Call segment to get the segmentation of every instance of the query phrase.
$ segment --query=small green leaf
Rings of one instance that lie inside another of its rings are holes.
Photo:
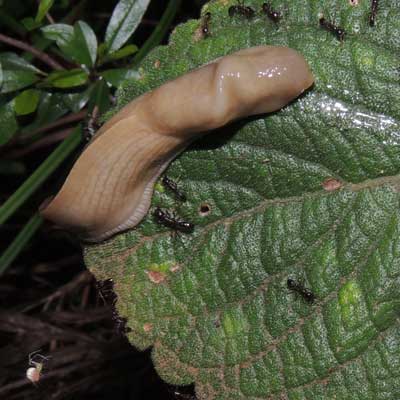
[[[35,18],[35,22],[37,23],[40,23],[48,12],[52,6],[54,2],[54,0],[41,0],[39,5],[37,14]]]
[[[23,19],[22,18],[21,22],[23,25],[28,31],[32,31],[38,28],[42,25],[42,23],[35,20],[35,19],[31,17],[27,17]]]
[[[138,51],[138,47],[136,45],[130,44],[129,44],[114,52],[108,55],[109,59],[116,60],[126,57],[135,53]]]
[[[37,130],[38,128],[48,124],[54,121],[67,113],[71,110],[63,103],[64,93],[58,93],[60,92],[52,93],[45,92],[41,91],[42,95],[35,117],[32,123],[28,125],[23,127],[21,134],[22,138],[24,138],[31,135],[32,131]]]
[[[103,78],[113,86],[115,87],[119,87],[122,81],[129,79],[132,80],[139,79],[140,75],[138,71],[133,69],[111,69],[101,72],[100,74]]]
[[[83,21],[78,21],[74,26],[74,31],[73,46],[74,50],[73,52],[73,56],[80,64],[84,64],[90,67],[94,66],[96,60],[97,50],[97,39],[95,34],[92,29],[88,24]]]
[[[120,0],[114,9],[112,16],[107,27],[105,38],[105,43],[107,44],[109,52],[112,53],[119,49],[124,45],[140,23],[141,20],[149,4],[150,0]]]
[[[0,106],[0,127],[1,125],[0,134],[0,145],[3,145],[9,141],[17,130],[18,126],[15,116],[14,111],[14,100],[8,103]]]
[[[56,71],[51,73],[41,84],[46,87],[49,86],[59,88],[66,88],[75,87],[83,85],[87,82],[88,78],[88,73],[80,69],[74,69],[67,71]]]
[[[7,93],[15,91],[31,85],[39,80],[36,74],[30,71],[16,70],[10,71],[12,70],[3,70],[3,84],[1,88],[1,93]]]
[[[17,115],[26,115],[31,113],[35,111],[37,107],[40,97],[40,91],[33,89],[28,89],[19,94],[15,99],[14,109]]]
[[[41,73],[41,71],[33,65],[28,62],[23,58],[12,52],[5,52],[0,54],[0,62],[4,70],[10,70],[29,71],[39,73]]]
[[[73,38],[74,34],[74,29],[71,25],[63,24],[52,24],[41,28],[42,33],[47,39],[55,41],[61,50],[66,46],[70,44]]]

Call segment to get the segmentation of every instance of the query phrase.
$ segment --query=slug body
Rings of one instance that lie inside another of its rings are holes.
[[[148,211],[155,182],[171,161],[193,141],[215,129],[239,118],[278,110],[297,97],[313,83],[313,76],[305,59],[296,51],[287,47],[261,46],[242,50],[220,58],[173,80],[133,100],[102,126],[78,159],[58,194],[41,207],[41,214],[46,218],[79,234],[81,238],[87,241],[97,242],[137,225]]]

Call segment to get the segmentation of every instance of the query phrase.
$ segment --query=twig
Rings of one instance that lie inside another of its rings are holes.
[[[37,58],[54,69],[57,70],[63,70],[64,68],[57,62],[50,57],[50,56],[43,52],[28,44],[0,33],[0,41],[9,45],[20,49],[28,52],[32,54]]]
[[[49,295],[33,303],[31,303],[21,310],[22,312],[26,312],[42,304],[47,303],[47,306],[51,302],[58,298],[62,297],[68,293],[74,290],[78,287],[93,280],[93,276],[88,270],[84,270],[65,285],[60,287],[56,291]]]
[[[49,24],[55,24],[55,21],[49,12],[48,14],[47,12],[46,16],[47,20],[51,23]]]
[[[17,149],[9,153],[6,159],[11,159],[20,158],[29,154],[40,148],[45,147],[63,140],[71,134],[74,128],[69,128],[64,130],[58,131],[51,135],[45,137],[37,141],[32,143],[31,145],[21,149]]]
[[[20,138],[24,140],[33,136],[40,133],[44,133],[64,125],[71,123],[77,122],[83,120],[86,116],[87,112],[86,110],[82,110],[82,111],[73,114],[69,114],[66,116],[44,126],[40,127],[37,129],[32,131],[29,135],[30,136],[24,136]]]

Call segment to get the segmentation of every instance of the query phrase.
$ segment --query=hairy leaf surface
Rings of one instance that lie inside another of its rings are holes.
[[[210,37],[202,37],[201,20],[187,22],[176,29],[168,46],[156,48],[144,61],[141,80],[126,84],[119,94],[120,107],[135,97],[213,59],[246,47],[261,45],[281,45],[295,48],[306,57],[315,76],[314,88],[279,112],[237,122],[212,133],[192,146],[170,165],[168,175],[177,181],[189,200],[183,204],[157,183],[152,205],[170,209],[196,225],[194,234],[177,236],[155,224],[150,214],[136,229],[101,244],[86,248],[86,262],[98,279],[113,279],[118,299],[116,306],[121,316],[128,319],[130,342],[142,350],[152,346],[154,363],[163,380],[177,384],[195,383],[199,399],[255,399],[326,400],[337,399],[394,400],[400,398],[400,215],[399,211],[400,129],[400,1],[380,1],[375,27],[369,26],[370,1],[299,0],[295,1],[269,1],[271,7],[283,15],[277,24],[261,12],[262,1],[246,1],[257,13],[250,21],[239,14],[228,18],[228,8],[238,2],[221,0],[209,3],[202,12],[211,12]],[[314,304],[308,303],[287,288],[288,277],[302,284],[316,296]],[[318,19],[323,16],[347,31],[342,43],[331,32],[321,29]]]

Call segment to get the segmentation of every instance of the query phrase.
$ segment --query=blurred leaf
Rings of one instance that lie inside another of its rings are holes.
[[[31,85],[36,82],[38,78],[35,73],[29,71],[17,70],[3,70],[3,84],[1,88],[1,93],[7,93],[12,92],[17,90]]]
[[[40,23],[48,12],[52,6],[54,2],[54,0],[41,0],[39,6],[37,14],[35,18],[36,23]]]
[[[108,86],[105,80],[101,79],[95,83],[92,93],[90,97],[88,108],[91,113],[96,105],[97,106],[100,114],[104,113],[106,111],[110,108],[110,91]]]
[[[98,47],[98,57],[99,59],[103,59],[104,58],[106,54],[108,49],[107,50],[107,45],[104,43],[100,43]]]
[[[42,33],[47,39],[55,41],[61,50],[71,42],[74,34],[74,29],[71,25],[63,24],[52,24],[41,28]]]
[[[31,113],[35,111],[37,107],[40,97],[40,91],[33,89],[28,89],[19,94],[15,99],[14,109],[17,115],[26,115]]]
[[[80,64],[84,64],[89,67],[93,67],[95,63],[97,54],[97,39],[95,34],[92,29],[88,24],[83,21],[78,21],[74,26],[74,36],[72,41],[73,51],[73,56]]]
[[[14,111],[14,100],[8,103],[0,106],[0,127],[1,125],[0,134],[0,145],[3,145],[9,141],[17,130],[18,126],[15,116]]]
[[[4,70],[10,70],[29,71],[39,73],[43,72],[37,68],[18,55],[12,52],[4,52],[0,54],[0,62]]]
[[[107,45],[109,53],[113,53],[124,45],[129,38],[136,29],[140,22],[149,4],[150,0],[120,0],[116,7],[115,7],[111,18],[107,27],[105,38],[105,42]]]
[[[33,134],[31,133],[39,128],[49,124],[53,122],[71,110],[64,104],[63,99],[64,93],[50,93],[41,91],[41,95],[42,94],[34,121],[30,124],[23,127],[21,137],[24,138]]]
[[[62,52],[69,58],[80,64],[84,64],[90,67],[94,66],[97,54],[97,38],[91,27],[83,21],[78,21],[73,27],[65,24],[55,24],[42,28],[42,31],[45,37],[55,41]]]
[[[121,59],[137,52],[139,47],[135,46],[137,45],[129,44],[114,52],[110,54],[106,55],[102,61],[102,63],[109,61]]]
[[[101,76],[108,82],[113,86],[117,88],[118,87],[120,86],[121,82],[128,79],[132,80],[141,78],[140,77],[140,75],[138,71],[133,69],[124,69],[120,68],[122,69],[112,69],[106,70],[100,73]]]
[[[7,160],[0,160],[0,175],[22,175],[26,172],[26,168],[25,164],[19,161]]]
[[[0,88],[1,88],[3,81],[3,70],[1,62],[0,63]]]
[[[10,245],[0,257],[0,275],[4,273],[4,272],[18,256],[22,251],[29,241],[39,228],[43,221],[42,217],[41,217],[38,212],[32,216]]]
[[[34,18],[30,17],[29,17],[22,19],[21,22],[25,28],[29,31],[36,29],[42,25],[42,23],[41,22],[37,22]]]
[[[43,81],[41,85],[45,86],[49,86],[57,88],[66,88],[75,87],[83,85],[87,82],[88,78],[88,73],[80,69],[74,69],[66,71],[56,71],[49,74],[47,78]]]
[[[60,101],[62,101],[71,112],[78,112],[84,108],[89,100],[91,94],[93,90],[93,84],[92,86],[88,88],[81,92],[64,94],[61,97]]]

